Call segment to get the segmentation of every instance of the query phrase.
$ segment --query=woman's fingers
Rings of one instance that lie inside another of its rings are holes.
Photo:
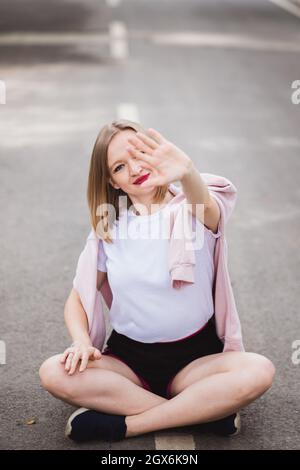
[[[65,366],[65,370],[68,371],[70,369],[72,360],[74,354],[73,352],[69,352],[66,360]]]
[[[99,350],[96,348],[88,348],[90,349],[86,352],[82,354],[81,363],[79,370],[81,372],[85,370],[87,366],[89,360],[93,361],[101,358],[101,354]]]
[[[151,135],[147,135],[141,132],[137,132],[135,137],[137,138],[150,148],[150,149],[155,150],[157,149],[159,145],[154,139],[149,136]]]
[[[89,360],[89,354],[87,353],[83,353],[81,360],[81,364],[79,368],[79,372],[83,372],[85,370]]]
[[[142,161],[141,165],[142,167],[151,171],[155,170],[153,165],[154,163],[152,159],[147,154],[143,153],[132,147],[127,147],[128,152],[136,158]]]
[[[74,348],[67,348],[62,355],[60,360],[63,364],[65,361],[65,370],[71,375],[74,373],[80,361],[81,361],[81,366],[80,364],[79,371],[81,372],[86,369],[89,360],[95,360],[101,358],[101,352],[97,348],[91,347],[86,348],[82,348],[74,351]]]
[[[126,148],[128,151],[130,153],[137,158],[142,159],[142,160],[150,165],[153,161],[152,157],[147,154],[148,153],[143,152],[132,146],[127,146]]]
[[[159,132],[152,128],[148,128],[150,129],[147,129],[147,133],[153,141],[154,140],[158,145],[162,144],[166,142],[166,140]]]
[[[139,150],[147,153],[151,155],[151,154],[153,150],[152,148],[140,139],[135,137],[130,137],[132,138],[128,138],[128,142],[138,149]]]
[[[70,352],[69,347],[68,350],[67,348],[61,356],[60,361],[62,363],[63,363],[67,360],[66,359]]]
[[[142,185],[140,186],[146,187],[157,186],[161,186],[165,184],[165,183],[159,176],[155,177],[150,175],[150,177],[146,180],[140,184]]]
[[[100,359],[101,357],[101,353],[96,347],[93,354],[93,357],[96,359]]]
[[[75,353],[72,359],[71,366],[69,371],[69,375],[72,375],[76,369],[77,365],[81,355],[81,354],[79,351]]]

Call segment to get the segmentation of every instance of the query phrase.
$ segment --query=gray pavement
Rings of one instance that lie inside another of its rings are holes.
[[[112,444],[99,442],[78,446],[65,439],[63,433],[66,420],[73,407],[57,400],[43,390],[39,382],[38,369],[44,359],[63,350],[70,342],[63,320],[63,307],[72,285],[77,260],[89,231],[88,211],[85,196],[88,166],[93,144],[100,126],[116,117],[119,103],[134,103],[144,126],[155,127],[189,154],[200,171],[225,175],[238,187],[238,203],[227,229],[230,274],[242,324],[246,349],[265,355],[274,362],[277,372],[273,387],[268,393],[242,411],[243,432],[234,439],[223,439],[208,435],[194,435],[196,449],[300,449],[299,390],[300,366],[292,363],[292,342],[300,338],[300,319],[298,310],[299,266],[300,191],[299,186],[300,106],[291,102],[291,83],[300,78],[300,49],[293,48],[300,40],[300,19],[268,2],[175,0],[171,1],[124,0],[117,8],[111,8],[103,1],[49,1],[42,5],[37,1],[5,1],[0,5],[0,79],[6,83],[6,105],[0,105],[0,190],[1,236],[0,297],[1,301],[0,340],[5,341],[7,354],[6,365],[0,365],[1,449],[155,449],[155,433]],[[111,58],[107,32],[111,21],[124,21],[129,33],[129,58],[120,63]],[[64,43],[62,37],[72,33],[79,35],[99,34],[99,43]],[[24,45],[26,36],[52,34],[49,44]],[[198,33],[184,45],[176,36],[166,41],[166,33]],[[19,41],[4,44],[3,34],[22,32]],[[52,41],[56,33],[63,43]],[[25,424],[33,416],[36,424]]]

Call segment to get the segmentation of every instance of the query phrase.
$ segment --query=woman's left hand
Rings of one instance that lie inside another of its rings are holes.
[[[191,159],[181,150],[169,141],[164,138],[161,134],[150,127],[147,131],[147,135],[141,132],[137,132],[134,137],[128,138],[128,142],[133,145],[126,147],[130,154],[138,159],[143,161],[143,167],[151,171],[151,175],[146,181],[142,183],[142,187],[160,186],[168,184],[175,181],[181,181],[184,176],[189,173],[193,164]]]

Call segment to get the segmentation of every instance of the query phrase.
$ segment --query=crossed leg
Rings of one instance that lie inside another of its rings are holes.
[[[43,363],[40,369],[40,376],[44,387],[55,396],[69,403],[76,405],[109,413],[125,415],[127,428],[126,437],[133,436],[162,429],[216,420],[235,412],[260,396],[271,386],[275,370],[273,364],[265,357],[254,353],[238,352],[226,352],[212,355],[197,359],[186,366],[173,379],[170,390],[172,399],[168,400],[142,388],[142,383],[134,372],[127,366],[117,359],[103,355],[99,361],[89,362],[87,370],[82,373],[76,372],[73,376],[69,376],[59,362],[60,355],[54,356]]]
[[[125,416],[138,414],[168,400],[143,388],[143,384],[135,373],[123,362],[113,357],[104,354],[99,360],[89,361],[87,368],[82,374],[77,370],[73,375],[69,376],[60,360],[61,355],[59,354],[48,358],[41,366],[39,372],[43,387],[55,397],[73,405],[87,408],[114,414],[127,415]]]
[[[225,352],[211,355],[194,360],[180,371],[173,380],[170,389],[171,399],[140,414],[126,417],[127,431],[127,437],[163,429],[217,420],[236,412],[256,399],[268,390],[271,386],[275,372],[275,368],[271,361],[265,357],[255,353],[237,352]]]

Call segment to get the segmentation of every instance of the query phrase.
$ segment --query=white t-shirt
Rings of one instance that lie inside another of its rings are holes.
[[[113,299],[109,314],[111,325],[117,332],[138,341],[148,343],[174,341],[189,336],[201,328],[211,317],[214,313],[212,286],[214,271],[213,257],[216,239],[220,236],[220,232],[214,234],[193,216],[193,230],[197,228],[204,231],[202,248],[195,250],[196,263],[195,270],[195,283],[185,285],[178,290],[172,287],[171,278],[168,268],[169,238],[163,235],[167,226],[165,222],[168,209],[168,203],[165,207],[149,215],[135,215],[130,209],[115,222],[115,238],[112,244],[100,240],[104,249],[98,251],[98,270],[106,272],[112,293]],[[155,234],[162,234],[155,238]]]

